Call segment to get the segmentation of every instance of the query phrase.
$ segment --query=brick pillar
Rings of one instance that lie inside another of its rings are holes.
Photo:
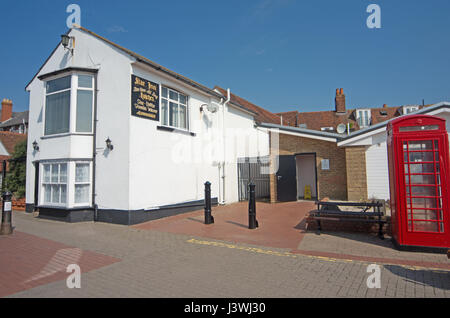
[[[3,122],[11,118],[12,118],[12,109],[13,105],[11,100],[5,99],[3,99],[2,103],[1,118],[1,122]]]
[[[366,156],[365,154],[366,150],[366,146],[360,146],[356,147],[345,147],[346,155],[346,162],[347,184],[347,192],[349,201],[365,201],[368,199],[367,192],[367,185],[366,162]]]

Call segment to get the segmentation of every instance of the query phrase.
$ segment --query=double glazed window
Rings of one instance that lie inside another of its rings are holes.
[[[46,82],[45,122],[45,126],[44,131],[45,135],[51,135],[74,132],[75,133],[91,133],[93,122],[92,118],[93,104],[93,76],[89,75],[75,74],[52,80]],[[71,126],[71,119],[74,115],[75,119],[74,124]]]
[[[61,162],[59,163],[42,163],[42,174],[40,202],[41,205],[50,206],[70,207],[79,206],[91,206],[91,164],[88,162]]]
[[[161,98],[161,125],[168,126],[185,130],[189,130],[188,123],[188,96],[166,87],[162,87]]]

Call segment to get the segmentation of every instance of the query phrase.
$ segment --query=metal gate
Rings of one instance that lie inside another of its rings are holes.
[[[269,157],[257,157],[253,158],[242,158],[238,159],[238,167],[239,201],[248,201],[248,186],[251,181],[256,185],[255,194],[257,199],[264,199],[270,197],[270,177],[269,170],[270,164]]]

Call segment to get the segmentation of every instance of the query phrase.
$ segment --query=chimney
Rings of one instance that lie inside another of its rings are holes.
[[[13,105],[11,100],[5,99],[4,98],[2,102],[1,117],[1,122],[3,122],[11,118],[12,118],[12,109]]]
[[[345,113],[346,111],[346,107],[345,96],[343,90],[343,88],[339,89],[336,89],[336,96],[335,100],[336,112],[341,113]]]

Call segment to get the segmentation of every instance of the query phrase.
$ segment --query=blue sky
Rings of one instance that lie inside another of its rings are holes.
[[[335,88],[344,88],[348,107],[379,107],[384,104],[397,105],[438,102],[450,99],[450,0],[418,1],[311,0],[305,1],[283,0],[239,0],[129,1],[1,1],[0,6],[0,71],[0,97],[13,99],[15,112],[28,109],[28,93],[24,92],[24,87],[58,43],[60,34],[66,31],[67,5],[74,3],[81,5],[83,26],[148,58],[209,87],[219,85],[253,102],[274,112],[294,110],[313,111],[333,109]],[[372,3],[381,5],[382,29],[368,29],[366,7]]]

